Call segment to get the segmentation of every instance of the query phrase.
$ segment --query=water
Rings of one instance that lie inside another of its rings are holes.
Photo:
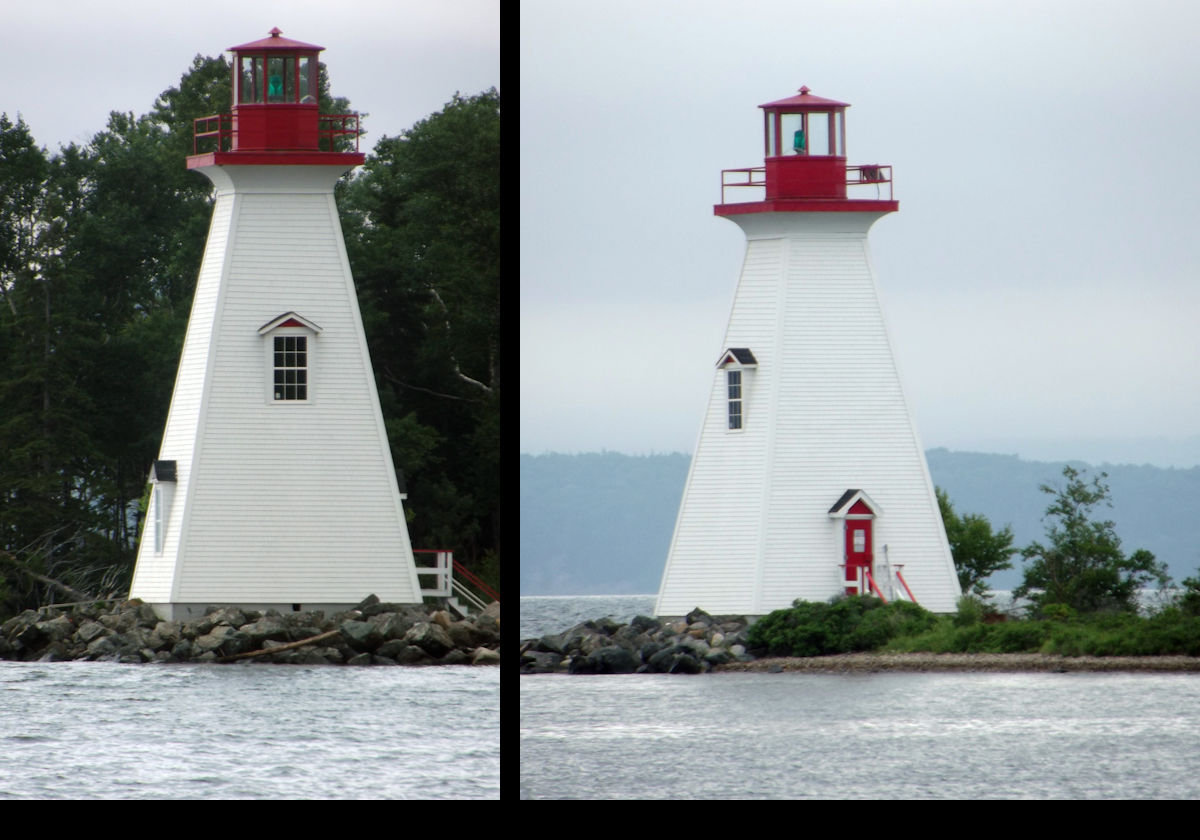
[[[671,675],[570,676],[539,675],[520,678],[520,795],[524,798],[852,798],[877,799],[953,798],[1200,798],[1200,674],[853,674],[849,675],[728,673],[689,677]],[[549,603],[560,599],[521,599],[523,638],[526,626],[597,606],[602,599],[579,599],[573,604]],[[651,610],[621,597],[603,606],[615,618]],[[565,630],[571,621],[541,631]]]
[[[466,666],[353,668],[288,666],[132,665],[92,662],[26,663],[0,662],[0,798],[147,799],[318,799],[499,798],[499,668]]]
[[[627,623],[636,615],[652,615],[657,595],[618,595],[614,596],[521,596],[520,602],[519,639],[539,637],[546,634],[562,632],[579,623],[607,616],[621,623]]]

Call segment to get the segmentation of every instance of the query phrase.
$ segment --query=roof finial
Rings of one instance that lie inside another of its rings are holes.
[[[277,27],[273,27],[268,33],[273,37],[278,38],[283,32]]]
[[[807,95],[810,91],[810,90],[807,86],[803,86],[799,89],[799,93],[802,95]]]

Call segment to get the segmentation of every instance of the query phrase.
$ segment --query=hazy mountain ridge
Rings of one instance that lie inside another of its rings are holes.
[[[520,455],[520,594],[629,594],[657,592],[690,461],[689,455],[678,453],[641,456],[601,453]],[[1200,559],[1193,520],[1200,509],[1200,467],[1182,469],[1119,464],[1091,466],[1072,460],[1072,466],[1088,468],[1089,475],[1107,471],[1113,506],[1100,514],[1114,521],[1126,552],[1145,547],[1166,563],[1177,582],[1196,573]],[[1045,538],[1042,517],[1050,497],[1037,489],[1042,484],[1060,485],[1063,462],[1026,461],[1014,456],[933,449],[926,452],[933,483],[946,490],[958,513],[981,513],[997,528],[1011,524],[1017,547]],[[1020,582],[1019,556],[1015,570],[993,576],[992,587],[1008,589]]]

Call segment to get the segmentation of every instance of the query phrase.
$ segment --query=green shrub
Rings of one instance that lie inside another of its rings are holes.
[[[878,649],[895,637],[922,633],[936,624],[936,617],[916,604],[898,601],[887,604],[872,596],[837,597],[829,603],[796,601],[790,609],[775,611],[762,618],[750,628],[748,640],[751,649],[764,650],[771,655],[814,656]]]
[[[1068,621],[1077,617],[1077,612],[1069,605],[1058,603],[1044,605],[1041,609],[1041,614],[1046,620]]]
[[[993,625],[989,628],[991,631],[987,640],[987,650],[997,653],[1039,652],[1047,639],[1049,627],[1046,622],[1036,621],[1018,621]]]
[[[989,611],[988,605],[979,597],[964,593],[957,601],[957,612],[953,619],[954,626],[965,627],[981,623],[985,614]]]

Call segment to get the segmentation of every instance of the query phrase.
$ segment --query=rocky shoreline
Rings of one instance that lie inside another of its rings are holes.
[[[665,673],[703,674],[723,665],[755,661],[745,648],[749,622],[744,616],[712,616],[697,608],[680,620],[662,620],[639,615],[627,624],[620,624],[608,618],[587,621],[560,633],[521,641],[521,674],[566,672],[572,674]]]
[[[108,607],[95,604],[27,610],[0,625],[0,660],[37,661],[99,660],[126,663],[203,663],[258,662],[278,664],[411,665],[499,665],[499,602],[467,620],[456,621],[444,610],[422,606],[385,603],[372,594],[351,610],[326,617],[321,611],[284,613],[211,607],[203,618],[186,622],[162,621],[151,607],[135,599]]]
[[[661,620],[639,615],[624,625],[607,618],[584,622],[562,632],[520,642],[520,669],[522,674],[566,673],[570,674],[786,672],[842,673],[907,672],[1200,672],[1200,657],[1177,656],[1071,657],[1037,654],[1010,654],[860,653],[813,657],[756,657],[747,650],[747,631],[750,623],[744,616],[711,616],[697,608],[680,620]]]

